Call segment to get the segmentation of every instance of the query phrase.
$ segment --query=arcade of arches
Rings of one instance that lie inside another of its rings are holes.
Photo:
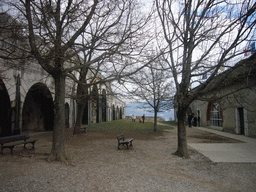
[[[104,89],[102,90],[102,94],[99,94],[98,86],[94,85],[91,94],[89,98],[86,98],[83,114],[82,119],[82,124],[85,125],[90,123],[94,123],[105,122],[108,120],[113,120],[122,119],[124,111],[125,110],[121,107],[116,106],[113,104],[110,110],[109,106],[108,108],[107,101],[107,97],[106,90]]]
[[[16,98],[11,102],[9,94],[6,86],[2,79],[0,79],[0,137],[12,135],[19,134],[23,131],[35,132],[42,131],[48,131],[53,130],[54,124],[54,104],[51,92],[45,84],[40,82],[35,84],[31,86],[24,98],[24,103],[21,102],[20,98],[21,94],[19,90],[15,89],[18,90],[19,99]],[[113,120],[122,119],[124,111],[123,107],[119,107],[111,104],[108,108],[107,101],[107,96],[105,88],[99,95],[97,86],[94,86],[92,92],[91,96],[87,99],[83,113],[82,124],[90,124],[94,119],[93,123],[104,122]],[[74,122],[74,108],[73,103],[71,110],[68,101],[65,104],[65,125],[68,129],[70,125],[70,112],[72,115],[72,122]],[[18,105],[18,113],[15,112]],[[14,130],[18,130],[17,132]]]

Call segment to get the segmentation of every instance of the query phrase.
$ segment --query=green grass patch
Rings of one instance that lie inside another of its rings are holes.
[[[154,124],[151,122],[140,123],[138,122],[134,122],[126,120],[117,120],[113,121],[98,123],[87,125],[88,131],[92,131],[103,132],[107,134],[114,134],[119,135],[117,134],[125,133],[127,137],[135,137],[142,139],[146,139],[146,137],[151,136],[157,136],[162,135],[163,130],[169,129],[173,129],[173,128],[167,125],[157,125],[157,131],[155,132],[154,133],[153,128]]]

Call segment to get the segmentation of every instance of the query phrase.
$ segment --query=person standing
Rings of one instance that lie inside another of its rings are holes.
[[[142,117],[143,122],[143,124],[145,119],[145,115],[144,113]]]

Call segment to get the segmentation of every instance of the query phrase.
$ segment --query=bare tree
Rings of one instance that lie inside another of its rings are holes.
[[[134,75],[129,77],[131,85],[126,87],[133,87],[133,90],[129,91],[130,94],[138,100],[146,102],[146,104],[150,106],[154,112],[154,127],[153,129],[156,133],[157,129],[157,113],[161,111],[171,107],[171,101],[174,95],[173,83],[169,74],[167,70],[163,70],[163,66],[164,64],[163,60],[159,57],[151,62],[145,68]]]
[[[54,160],[65,161],[66,158],[65,151],[64,133],[65,121],[64,105],[65,101],[65,80],[68,75],[71,79],[76,80],[74,72],[80,71],[86,74],[86,67],[94,67],[90,65],[96,63],[100,63],[110,56],[115,49],[122,40],[133,39],[132,32],[137,21],[132,19],[135,18],[129,14],[135,15],[132,10],[136,4],[135,0],[124,1],[124,0],[116,1],[106,0],[102,1],[94,0],[89,1],[77,0],[59,0],[55,1],[49,0],[38,1],[28,0],[18,0],[16,1],[5,1],[6,5],[16,8],[16,11],[9,12],[19,16],[19,22],[21,19],[27,28],[27,32],[30,48],[30,52],[46,72],[50,74],[53,78],[55,83],[55,109],[54,122],[53,141],[52,148],[49,160]],[[84,58],[84,63],[74,63],[70,62],[73,58],[84,50],[88,50],[87,55],[89,55],[93,50],[94,54],[90,59]],[[122,36],[124,30],[129,32]],[[122,68],[114,68],[118,72]],[[118,25],[114,31],[112,27]],[[132,48],[133,44],[126,44]],[[85,44],[81,43],[84,38]],[[98,39],[105,39],[99,42]],[[100,30],[95,30],[98,26]]]
[[[81,35],[81,41],[75,44],[75,51],[78,52],[75,61],[74,69],[83,65],[83,68],[79,69],[79,78],[76,78],[76,69],[69,72],[68,76],[78,83],[76,99],[77,103],[77,116],[74,130],[74,134],[80,133],[81,127],[81,122],[85,104],[89,100],[90,96],[88,92],[89,87],[99,84],[107,84],[114,80],[119,80],[124,77],[134,73],[139,70],[138,65],[136,67],[135,63],[127,62],[127,59],[131,60],[141,55],[145,47],[150,40],[148,37],[145,41],[145,35],[143,31],[150,18],[150,13],[149,16],[140,13],[139,4],[134,1],[127,1],[121,5],[120,2],[116,1],[108,5],[102,5],[101,9],[97,15],[92,20],[90,24]],[[100,55],[105,55],[100,59],[95,59]],[[129,68],[133,67],[132,70]]]
[[[176,99],[178,111],[178,147],[176,154],[185,158],[189,158],[187,146],[185,120],[186,116],[186,112],[190,104],[201,95],[214,89],[228,76],[224,75],[217,79],[219,80],[214,80],[222,67],[228,64],[228,61],[242,53],[241,48],[243,42],[251,38],[254,30],[255,22],[255,13],[256,5],[255,1],[247,0],[236,1],[202,0],[181,1],[169,0],[156,0],[155,2],[161,26],[163,37],[166,43],[166,51],[168,55],[166,60],[172,72],[176,88]],[[209,78],[203,81],[199,81],[199,77],[206,73],[210,74]],[[199,85],[195,90],[193,87],[195,81],[198,81]]]

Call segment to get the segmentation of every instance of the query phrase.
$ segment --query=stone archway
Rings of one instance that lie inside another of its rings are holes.
[[[22,118],[22,127],[23,131],[44,131],[53,130],[54,122],[54,105],[52,96],[49,90],[45,84],[41,83],[35,83],[29,90],[26,96],[23,107]]]
[[[1,137],[8,136],[12,135],[11,120],[11,108],[9,95],[5,85],[1,78],[0,80],[0,135]]]

